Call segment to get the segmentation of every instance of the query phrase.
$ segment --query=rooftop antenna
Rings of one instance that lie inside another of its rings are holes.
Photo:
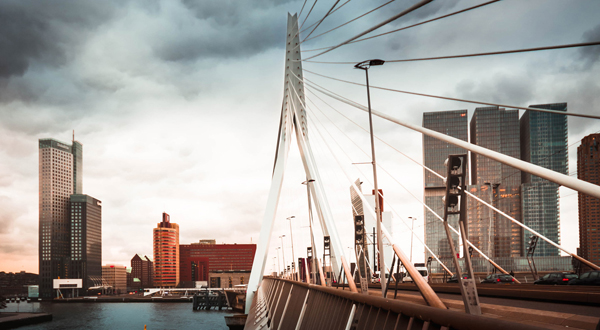
[[[73,132],[73,136],[72,141],[74,142],[75,141],[74,134],[74,129]]]

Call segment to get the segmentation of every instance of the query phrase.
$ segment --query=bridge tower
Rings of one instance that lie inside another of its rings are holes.
[[[330,249],[332,270],[336,273],[342,268],[349,280],[353,278],[349,265],[343,254],[343,248],[328,204],[310,145],[309,140],[305,104],[298,22],[298,14],[288,14],[286,41],[284,92],[280,117],[279,132],[271,184],[266,207],[262,222],[261,230],[247,291],[246,304],[246,313],[250,310],[253,296],[262,280],[267,258],[269,245],[281,191],[290,144],[293,131],[295,133],[307,180],[314,180],[313,184],[309,184],[310,194],[313,198],[315,209],[324,235],[331,237]],[[356,285],[353,281],[349,281],[350,290],[357,293]]]

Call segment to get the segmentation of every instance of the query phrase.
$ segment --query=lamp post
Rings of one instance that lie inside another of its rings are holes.
[[[382,66],[386,61],[379,59],[373,59],[357,63],[353,68],[364,70],[366,75],[366,81],[368,106],[370,133],[372,157],[372,162],[374,182],[375,198],[376,227],[377,233],[377,246],[379,251],[380,279],[385,279],[385,266],[383,248],[383,242],[381,232],[381,222],[380,199],[377,180],[376,163],[374,144],[373,129],[370,97],[368,73],[368,69],[372,66]],[[385,295],[386,290],[385,286],[386,286],[385,280],[381,280],[381,285],[382,295]]]
[[[278,278],[281,271],[280,266],[279,251],[280,247],[277,247],[276,250],[277,254],[277,258],[278,274]]]
[[[292,230],[291,219],[295,218],[295,216],[291,216],[286,219],[289,221],[290,225],[290,232],[292,251],[292,255],[293,259],[292,260],[292,275],[294,280],[296,280],[296,269],[297,269],[296,265],[296,261],[294,252],[294,248],[293,235]]]
[[[312,209],[311,204],[310,189],[309,184],[315,181],[314,179],[308,179],[301,184],[306,185],[307,189],[308,206],[309,216],[309,223],[311,242],[311,247],[313,256],[311,258],[311,271],[312,275],[311,277],[315,283],[312,284],[316,283],[315,271],[316,269],[315,261],[315,257],[313,257],[317,254],[315,252],[316,250],[314,242],[314,239],[312,227]]]
[[[411,219],[411,242],[410,259],[410,263],[412,264],[413,246],[414,227],[414,220],[415,222],[416,218],[410,217],[409,216],[408,219]]]
[[[284,248],[283,237],[285,237],[285,235],[282,235],[278,237],[281,239],[282,258],[284,267],[284,272],[286,272],[285,255]]]

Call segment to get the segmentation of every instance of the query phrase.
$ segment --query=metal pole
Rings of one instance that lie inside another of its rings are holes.
[[[316,284],[316,280],[315,271],[316,267],[315,260],[316,250],[314,242],[314,237],[312,227],[313,218],[312,215],[312,208],[309,183],[316,181],[313,179],[308,179],[302,184],[306,184],[307,188],[308,207],[309,213],[309,223],[311,242],[312,253],[311,262],[311,278],[313,282],[313,284]]]
[[[297,269],[296,265],[296,261],[294,252],[293,235],[292,230],[291,219],[295,218],[295,216],[292,216],[287,218],[287,219],[290,223],[290,233],[291,237],[292,253],[293,261],[292,265],[293,269],[293,277],[295,281],[296,279],[296,269]]]
[[[285,257],[284,248],[283,237],[285,237],[285,235],[282,235],[278,237],[281,239],[282,247],[281,245],[282,252],[283,266],[284,272],[287,276],[286,268],[287,270],[285,263]]]
[[[277,264],[278,268],[278,278],[281,272],[280,264],[279,253],[279,248],[280,247],[276,248],[277,256],[277,260],[278,260]]]
[[[414,228],[414,222],[415,218],[411,217],[407,217],[410,219],[411,219],[411,242],[410,257],[410,261],[412,265],[413,246]]]
[[[370,134],[372,157],[373,176],[374,180],[375,200],[376,225],[377,237],[377,246],[379,254],[379,260],[380,280],[382,288],[382,295],[385,290],[386,282],[380,279],[385,278],[385,267],[381,267],[384,263],[383,242],[381,232],[381,219],[380,200],[377,177],[376,161],[375,152],[373,130],[371,107],[370,94],[369,87],[368,68],[364,69],[366,76],[366,81],[368,104]]]

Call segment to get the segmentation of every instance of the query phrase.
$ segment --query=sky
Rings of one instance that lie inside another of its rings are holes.
[[[282,97],[287,13],[298,13],[305,1],[209,1],[201,0],[51,1],[0,1],[0,271],[38,272],[38,138],[53,138],[69,143],[75,130],[75,139],[83,144],[83,192],[102,201],[103,264],[128,264],[135,253],[152,256],[152,230],[166,211],[180,227],[180,244],[188,244],[203,239],[216,239],[218,243],[257,243],[267,198],[275,154]],[[570,112],[600,115],[600,46],[462,59],[387,64],[370,70],[370,84],[410,91],[520,106],[567,101]],[[506,0],[441,20],[334,50],[314,60],[357,62],[373,58],[388,60],[527,48],[600,40],[600,1],[527,0]],[[343,247],[352,247],[353,232],[348,181],[343,171],[363,181],[365,190],[371,190],[371,167],[351,164],[369,161],[369,135],[333,110],[337,109],[364,129],[368,126],[367,114],[315,93],[307,92],[310,138]],[[305,179],[299,154],[293,141],[267,258],[266,272],[275,270],[282,243],[288,264],[292,257],[290,235],[294,238],[294,257],[303,256],[309,241]],[[423,207],[398,182],[422,199],[422,169],[393,149],[377,141],[377,162],[391,174],[380,171],[379,183],[394,214],[395,235],[406,252],[410,247],[410,235],[403,223],[409,216],[416,217],[414,232],[423,237]],[[470,117],[477,105],[371,90],[372,108],[420,126],[423,112],[468,109]],[[303,51],[338,44],[413,5],[416,1],[398,0],[339,29],[300,44]],[[375,118],[374,133],[396,149],[419,161],[423,158],[421,134]],[[478,4],[484,1],[437,0],[385,26],[369,35],[396,29]],[[561,232],[563,245],[572,251],[578,246],[577,195],[567,188],[561,188]],[[386,2],[353,0],[326,18],[311,37],[329,30]],[[600,130],[597,120],[569,117],[569,173],[576,176],[576,149],[580,138]],[[363,84],[364,73],[347,64],[303,63],[304,69]],[[306,72],[305,77],[359,103],[366,104],[365,88],[325,79]],[[336,1],[317,1],[302,30],[321,19]],[[423,247],[415,240],[415,262],[423,259]],[[314,2],[308,0],[300,18],[302,24]],[[303,40],[312,28],[299,34]],[[317,52],[302,52],[305,58]]]

